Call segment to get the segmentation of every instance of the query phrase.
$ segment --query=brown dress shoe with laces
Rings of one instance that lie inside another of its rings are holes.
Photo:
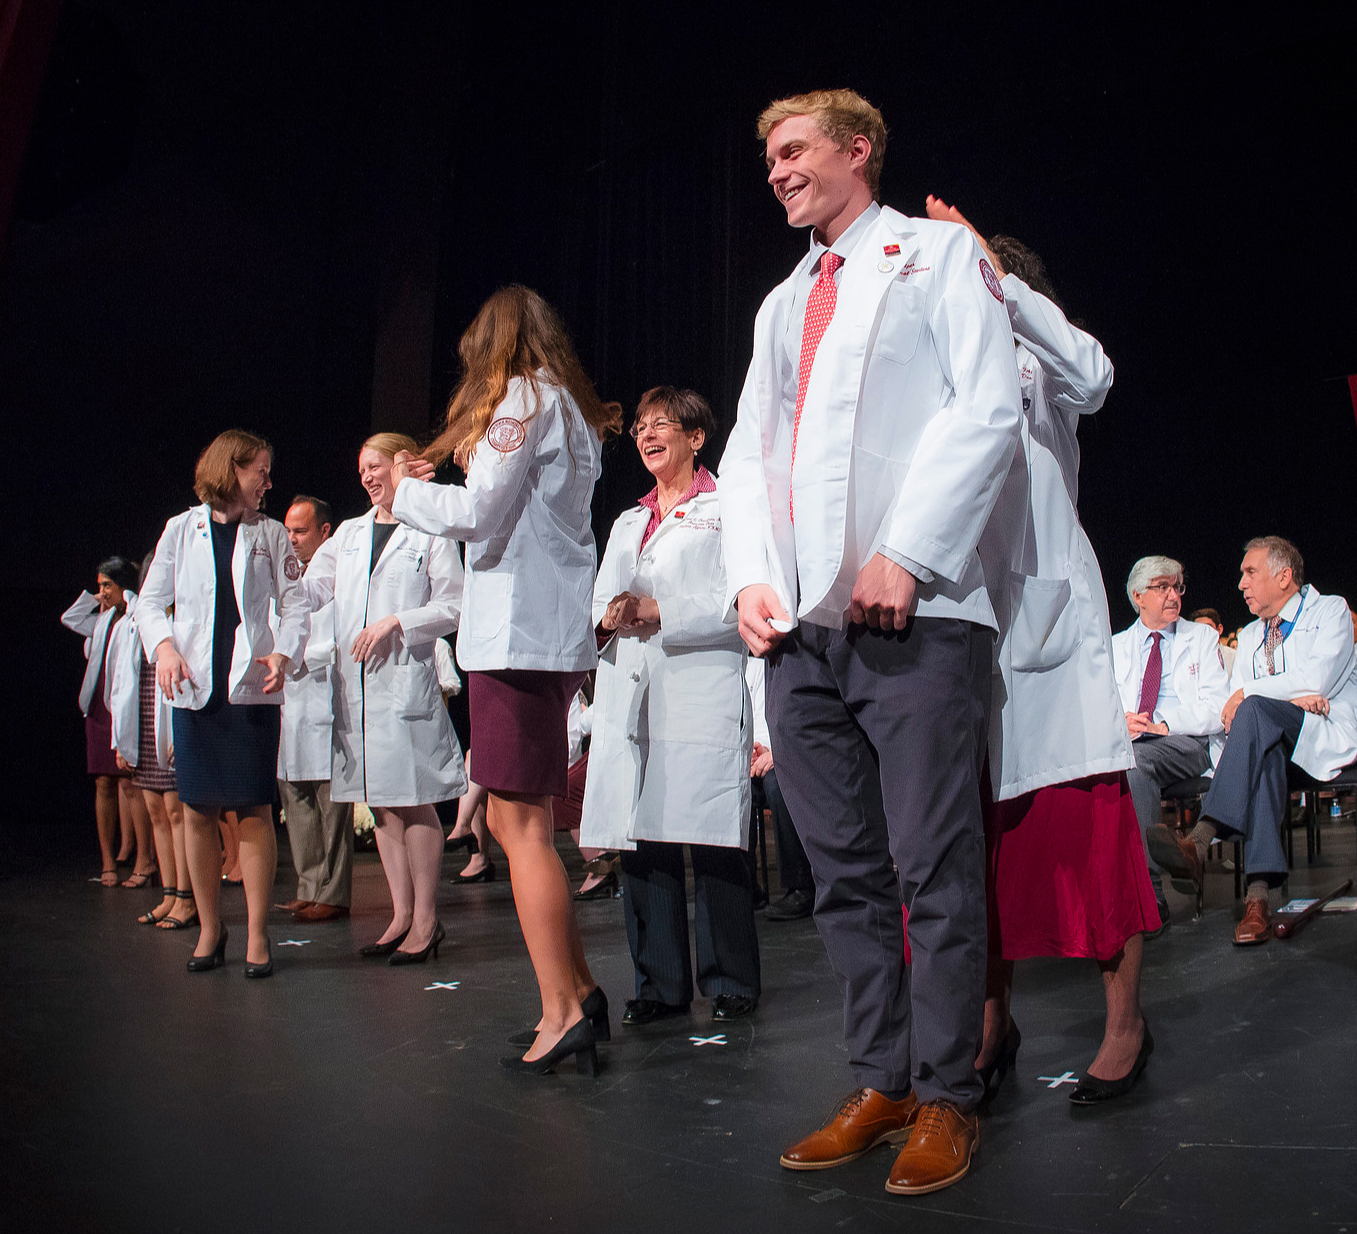
[[[893,1101],[871,1088],[861,1088],[845,1098],[828,1121],[818,1130],[789,1148],[779,1159],[782,1167],[794,1170],[813,1170],[830,1168],[855,1159],[881,1143],[899,1144],[908,1136],[918,1108],[917,1098],[912,1094],[900,1101]]]
[[[294,899],[284,903],[275,903],[273,907],[284,912],[291,913],[295,913],[315,902],[298,899]]]
[[[978,1139],[978,1120],[974,1111],[964,1112],[947,1100],[938,1100],[920,1104],[908,1142],[899,1153],[886,1184],[886,1190],[892,1194],[915,1195],[940,1190],[958,1181],[967,1173]]]
[[[1204,877],[1204,863],[1196,844],[1175,830],[1161,823],[1151,826],[1146,832],[1146,841],[1149,853],[1160,867],[1174,877],[1188,880],[1196,888],[1201,888]]]
[[[1235,930],[1234,941],[1235,945],[1255,945],[1265,943],[1271,935],[1271,916],[1268,901],[1259,899],[1246,899],[1245,904],[1245,913]]]

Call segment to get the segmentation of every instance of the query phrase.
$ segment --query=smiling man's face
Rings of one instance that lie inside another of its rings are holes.
[[[834,225],[866,187],[860,169],[865,156],[853,148],[842,150],[825,134],[812,116],[791,116],[777,125],[768,134],[766,149],[769,183],[786,210],[788,224],[794,227],[814,226],[821,240],[831,243],[843,229]],[[856,138],[868,151],[870,147],[865,138]]]

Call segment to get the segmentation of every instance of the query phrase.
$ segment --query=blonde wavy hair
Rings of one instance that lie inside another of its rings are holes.
[[[771,130],[783,121],[796,116],[810,116],[840,151],[848,151],[855,136],[861,135],[870,143],[871,152],[864,166],[864,176],[874,199],[879,201],[880,179],[887,139],[887,131],[881,111],[856,92],[844,89],[814,91],[773,101],[761,113],[757,122],[757,137],[765,144]]]
[[[449,401],[444,429],[422,455],[436,467],[451,456],[464,467],[487,431],[513,377],[525,379],[537,405],[530,407],[528,418],[540,411],[540,370],[544,370],[549,380],[568,391],[587,424],[601,440],[622,430],[622,407],[616,402],[602,402],[580,362],[558,315],[539,294],[524,286],[512,285],[493,292],[464,333],[458,347],[463,374]]]
[[[370,448],[390,459],[394,459],[397,453],[404,451],[414,455],[419,454],[419,446],[413,438],[405,434],[393,432],[379,432],[371,436],[363,442],[360,451]]]

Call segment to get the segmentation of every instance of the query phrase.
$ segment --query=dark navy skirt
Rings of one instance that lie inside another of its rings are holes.
[[[238,810],[272,804],[275,796],[280,732],[280,706],[268,704],[234,705],[227,703],[212,711],[173,708],[174,768],[181,802],[199,809]]]

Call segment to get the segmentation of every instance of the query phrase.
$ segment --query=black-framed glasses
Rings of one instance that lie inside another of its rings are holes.
[[[1179,597],[1185,595],[1186,588],[1184,582],[1178,581],[1176,582],[1158,582],[1147,585],[1143,590],[1146,591],[1152,591],[1166,594],[1170,591],[1175,592]]]

